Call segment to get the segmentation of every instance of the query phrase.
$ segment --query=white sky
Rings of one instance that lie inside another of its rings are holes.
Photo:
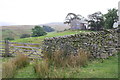
[[[0,22],[9,22],[14,23],[20,25],[25,25],[30,24],[28,25],[37,24],[41,24],[53,22],[63,22],[67,14],[71,12],[77,14],[79,14],[85,17],[87,17],[87,15],[91,14],[97,11],[101,11],[102,13],[106,13],[108,9],[113,8],[119,9],[118,8],[118,1],[120,1],[120,0],[0,0]]]

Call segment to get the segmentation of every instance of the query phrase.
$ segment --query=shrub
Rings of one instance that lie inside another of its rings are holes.
[[[23,34],[19,37],[21,38],[25,38],[30,37],[30,34]]]
[[[13,78],[15,73],[16,73],[16,65],[11,61],[9,61],[2,64],[2,78]]]

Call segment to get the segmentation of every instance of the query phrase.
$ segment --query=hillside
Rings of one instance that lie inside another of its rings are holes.
[[[20,39],[18,38],[23,34],[30,34],[31,33],[31,29],[35,26],[31,25],[15,25],[13,26],[0,26],[0,32],[2,32],[2,39],[6,38],[7,37],[11,37],[16,39]]]
[[[23,34],[31,34],[31,29],[36,25],[8,25],[6,26],[0,26],[0,33],[2,33],[2,39],[6,38],[7,37],[12,37],[16,39],[20,39],[18,38]],[[40,26],[45,25],[49,26],[55,29],[55,31],[63,31],[65,29],[69,29],[69,26],[64,24],[60,22],[54,22],[54,23],[40,24]]]
[[[44,25],[47,25],[53,28],[57,31],[62,31],[66,29],[69,29],[70,27],[70,26],[61,22],[57,22],[53,23],[48,23]]]

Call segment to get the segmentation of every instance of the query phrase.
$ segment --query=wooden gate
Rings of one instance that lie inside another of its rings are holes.
[[[14,56],[18,53],[24,54],[30,57],[31,58],[41,58],[42,57],[41,50],[41,45],[36,43],[25,43],[11,42],[7,40],[5,41],[0,41],[0,56],[12,56],[10,55]]]

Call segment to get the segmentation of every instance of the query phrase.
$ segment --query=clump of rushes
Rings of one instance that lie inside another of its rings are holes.
[[[17,55],[13,60],[14,64],[18,67],[16,68],[21,68],[26,66],[27,65],[28,65],[30,60],[29,60],[28,56],[27,56],[23,54],[18,53]]]
[[[61,67],[63,68],[61,69],[65,69],[65,67],[72,67],[85,66],[87,63],[88,59],[89,55],[88,57],[88,52],[84,51],[83,49],[79,49],[78,53],[76,55],[74,54],[70,54],[66,56],[64,55],[64,51],[60,50],[57,50],[51,54],[47,53],[44,52],[44,56],[43,60],[39,61],[35,61],[35,63],[34,67],[35,73],[37,73],[40,78],[43,78],[52,77],[50,76],[55,77],[60,77],[59,72],[55,70],[58,69]],[[53,73],[57,73],[56,75]],[[53,75],[50,74],[52,73]]]
[[[16,73],[16,70],[20,68],[25,67],[28,63],[29,65],[29,59],[26,55],[22,54],[18,54],[15,58],[12,59],[7,62],[3,63],[2,68],[2,78],[13,78],[15,73]]]
[[[16,73],[16,66],[13,62],[12,60],[9,61],[2,64],[2,78],[13,78],[15,73]]]
[[[48,73],[49,75],[48,62],[45,60],[41,61],[37,61],[36,59],[34,67],[35,73],[37,73],[39,77],[43,78],[42,77],[44,78],[47,77]]]
[[[90,54],[82,49],[79,49],[78,54],[73,57],[73,62],[75,59],[75,66],[85,66],[86,65],[88,60],[90,56]]]
[[[61,50],[56,50],[55,52],[51,54],[47,53],[45,53],[45,57],[48,61],[49,66],[52,65],[54,65],[56,67],[69,67],[82,66],[86,65],[89,57],[89,53],[83,50],[84,49],[79,49],[78,53],[75,55],[76,54],[72,54],[65,56],[64,57],[64,52]]]
[[[48,60],[49,67],[52,65],[56,67],[60,67],[64,65],[63,60],[64,60],[63,56],[64,58],[63,54],[63,51],[61,50],[57,50],[53,53],[51,54],[47,53],[49,54],[45,54],[45,59]]]

